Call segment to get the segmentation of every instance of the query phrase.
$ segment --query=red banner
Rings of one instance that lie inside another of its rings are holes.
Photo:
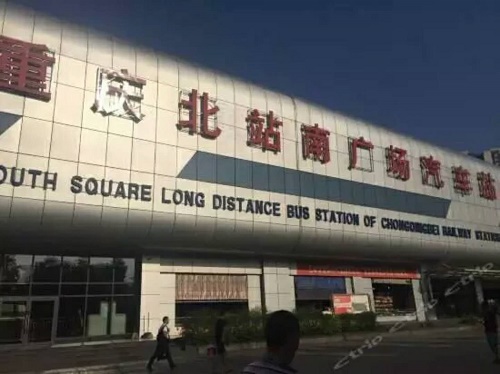
[[[343,277],[353,277],[376,278],[401,279],[419,279],[420,277],[417,270],[407,269],[394,269],[372,268],[338,266],[303,264],[297,264],[297,275],[302,276],[320,276]]]

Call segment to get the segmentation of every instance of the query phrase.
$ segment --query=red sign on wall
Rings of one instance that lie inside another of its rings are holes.
[[[0,90],[24,95],[24,96],[45,101],[50,101],[51,97],[50,86],[52,68],[55,62],[54,55],[45,45],[34,44],[10,38],[4,36],[0,36]]]
[[[464,195],[468,195],[471,193],[472,189],[470,178],[470,174],[468,170],[463,168],[461,166],[457,167],[452,167],[453,180],[455,192],[459,193],[463,196]]]
[[[387,173],[391,176],[395,178],[400,180],[405,181],[409,180],[410,176],[410,164],[406,157],[407,155],[407,151],[403,149],[395,147],[392,145],[386,149],[387,169]]]
[[[373,150],[374,146],[370,141],[366,140],[362,137],[358,138],[349,138],[349,150],[350,160],[349,169],[358,169],[373,172]],[[361,151],[365,151],[368,156],[366,157],[369,161],[369,165],[361,165],[359,154],[360,155]]]
[[[358,267],[339,266],[316,264],[297,264],[297,275],[302,276],[320,276],[343,277],[353,277],[376,278],[399,279],[416,279],[420,278],[417,270],[411,269],[390,269],[380,268]]]
[[[320,129],[317,123],[313,126],[304,125],[304,123],[301,128],[302,132],[303,151],[303,155],[304,159],[311,158],[316,161],[319,161],[324,164],[328,163],[330,159],[329,138],[330,132],[321,128]]]
[[[444,182],[441,177],[441,164],[438,160],[434,159],[432,155],[428,157],[420,156],[420,164],[422,172],[422,180],[423,184],[433,186],[439,189],[444,187]]]
[[[218,126],[214,117],[219,110],[218,106],[215,105],[215,101],[210,99],[208,93],[205,92],[198,98],[198,91],[194,89],[187,95],[187,99],[181,98],[179,105],[180,113],[180,117],[182,117],[182,109],[188,113],[188,119],[182,119],[180,118],[177,126],[179,130],[183,129],[187,129],[190,135],[198,133],[198,99],[200,100],[200,128],[199,132],[204,138],[215,139],[221,134],[221,130]],[[211,119],[215,120],[213,126],[209,126],[209,120]]]
[[[496,194],[495,181],[491,175],[490,173],[481,172],[477,174],[477,180],[478,178],[480,196],[488,200],[496,200],[497,198]]]
[[[273,111],[269,111],[267,115],[265,115],[256,109],[254,109],[249,111],[246,119],[247,123],[247,131],[248,137],[247,144],[251,146],[259,147],[263,150],[268,150],[276,153],[281,151],[281,136],[279,130],[283,123],[275,117]]]

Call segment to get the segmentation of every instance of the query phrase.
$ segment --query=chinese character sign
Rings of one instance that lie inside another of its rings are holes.
[[[477,174],[477,180],[478,178],[480,196],[486,199],[491,200],[495,200],[497,199],[496,192],[495,181],[491,175],[492,174],[488,173],[481,172]]]
[[[374,146],[370,141],[366,140],[362,137],[358,138],[349,138],[349,150],[350,160],[349,169],[358,169],[373,172],[373,150]],[[363,153],[367,155],[364,157],[358,157],[363,154]],[[363,159],[364,161],[368,160],[368,163],[363,163]]]
[[[433,186],[439,189],[444,187],[444,182],[441,177],[441,165],[439,161],[433,158],[433,156],[425,157],[423,155],[420,159],[420,164],[422,172],[422,178],[423,184]]]
[[[45,101],[50,101],[51,96],[50,87],[52,68],[55,62],[54,55],[45,45],[32,44],[3,36],[0,36],[0,90],[24,95],[24,96]]]
[[[217,117],[216,115],[220,108],[215,104],[215,100],[210,99],[208,93],[204,92],[201,96],[198,95],[198,91],[192,88],[191,92],[181,92],[181,96],[179,104],[179,121],[177,126],[179,130],[186,129],[191,136],[199,132],[203,137],[211,139],[215,139],[220,135],[222,130],[217,126]],[[198,102],[200,102],[200,111],[198,111]],[[199,131],[198,130],[198,119],[199,121]]]
[[[279,129],[282,125],[282,121],[278,120],[274,115],[273,111],[269,111],[267,115],[262,114],[258,109],[249,110],[246,120],[247,124],[247,131],[248,137],[247,144],[251,146],[260,147],[263,151],[268,150],[276,153],[281,151],[281,136]]]
[[[470,178],[470,174],[468,170],[460,166],[458,167],[452,167],[453,180],[455,192],[460,193],[462,196],[471,194],[472,188]]]
[[[99,68],[97,75],[97,85],[95,102],[92,108],[95,112],[98,112],[104,115],[112,115],[123,118],[133,120],[135,123],[141,121],[144,116],[141,112],[141,102],[143,98],[142,90],[146,83],[145,80],[129,75],[126,69],[119,71],[101,68]]]
[[[406,182],[410,177],[410,164],[406,157],[407,155],[407,151],[403,149],[391,146],[386,148],[387,170],[388,175]]]
[[[319,161],[324,164],[329,162],[330,160],[329,138],[330,132],[326,130],[319,128],[318,124],[313,125],[315,126],[302,125],[301,129],[302,131],[303,153],[303,157],[306,159],[310,157],[315,161]]]

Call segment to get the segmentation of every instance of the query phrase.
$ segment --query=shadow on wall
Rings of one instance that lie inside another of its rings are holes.
[[[1,135],[13,125],[21,118],[21,116],[4,112],[0,112],[0,135]]]

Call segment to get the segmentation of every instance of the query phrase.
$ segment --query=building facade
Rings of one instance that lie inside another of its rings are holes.
[[[484,152],[483,155],[484,160],[497,166],[500,166],[500,149],[496,148],[495,149],[491,149]]]
[[[482,297],[500,298],[494,265],[500,258],[500,203],[496,196],[500,174],[497,167],[276,92],[268,90],[93,31],[60,22],[0,0],[0,238],[0,342],[24,344],[36,342],[56,343],[140,336],[156,329],[165,314],[178,324],[202,308],[235,310],[317,308],[328,306],[332,294],[353,295],[350,308],[376,311],[381,321],[412,317],[418,320],[469,313]]]

